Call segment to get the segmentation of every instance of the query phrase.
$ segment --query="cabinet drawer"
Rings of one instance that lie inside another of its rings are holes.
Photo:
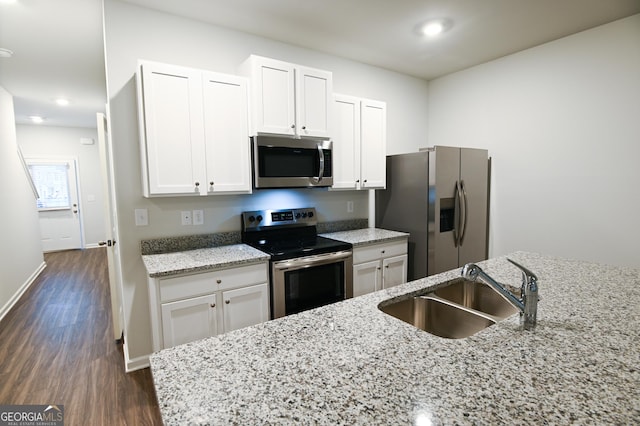
[[[394,256],[402,255],[407,253],[407,241],[404,240],[387,243],[374,244],[362,247],[353,248],[353,263],[356,264]]]
[[[183,299],[196,296],[208,294],[216,291],[263,283],[268,282],[268,275],[267,262],[247,266],[224,269],[204,273],[180,276],[172,278],[161,279],[159,285],[161,302]]]

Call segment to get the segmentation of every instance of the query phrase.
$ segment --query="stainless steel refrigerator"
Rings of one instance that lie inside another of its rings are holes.
[[[413,153],[387,156],[387,189],[376,191],[376,227],[410,233],[409,244],[408,278],[412,280],[460,267],[467,263],[486,259],[488,248],[488,206],[490,161],[487,150],[438,146]]]

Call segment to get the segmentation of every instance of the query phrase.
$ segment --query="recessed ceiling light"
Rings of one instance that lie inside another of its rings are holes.
[[[40,116],[29,116],[28,118],[34,123],[42,123],[44,120],[44,118]]]
[[[13,51],[5,48],[0,48],[0,57],[5,58],[9,58],[13,56]]]
[[[434,37],[439,35],[448,30],[452,27],[452,22],[447,19],[434,19],[424,22],[420,27],[420,32],[424,35],[428,37]]]
[[[57,98],[55,101],[57,105],[61,106],[65,106],[69,105],[69,100],[64,98]]]
[[[11,4],[16,3],[17,0],[0,0],[0,3],[3,4]]]

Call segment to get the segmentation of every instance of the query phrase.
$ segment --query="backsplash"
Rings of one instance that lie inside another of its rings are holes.
[[[208,248],[241,243],[241,235],[240,231],[193,235],[174,237],[169,237],[145,240],[141,240],[140,245],[140,250],[142,255],[148,255]],[[317,229],[318,233],[324,233],[339,232],[360,229],[368,227],[368,219],[355,219],[331,222],[317,223]]]

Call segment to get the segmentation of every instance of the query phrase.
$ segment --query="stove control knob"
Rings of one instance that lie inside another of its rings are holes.
[[[301,213],[297,212],[299,213],[296,213],[295,217],[297,218],[295,219],[298,219],[302,216]]]
[[[306,218],[307,216],[307,212],[303,212],[302,215],[303,218]]]
[[[260,215],[259,214],[256,218],[257,221],[259,222],[263,220],[263,217]]]
[[[309,213],[308,211],[308,217],[311,218],[315,215],[314,214],[311,210]]]
[[[255,217],[253,216],[249,216],[248,218],[249,222],[253,222],[255,221]]]

